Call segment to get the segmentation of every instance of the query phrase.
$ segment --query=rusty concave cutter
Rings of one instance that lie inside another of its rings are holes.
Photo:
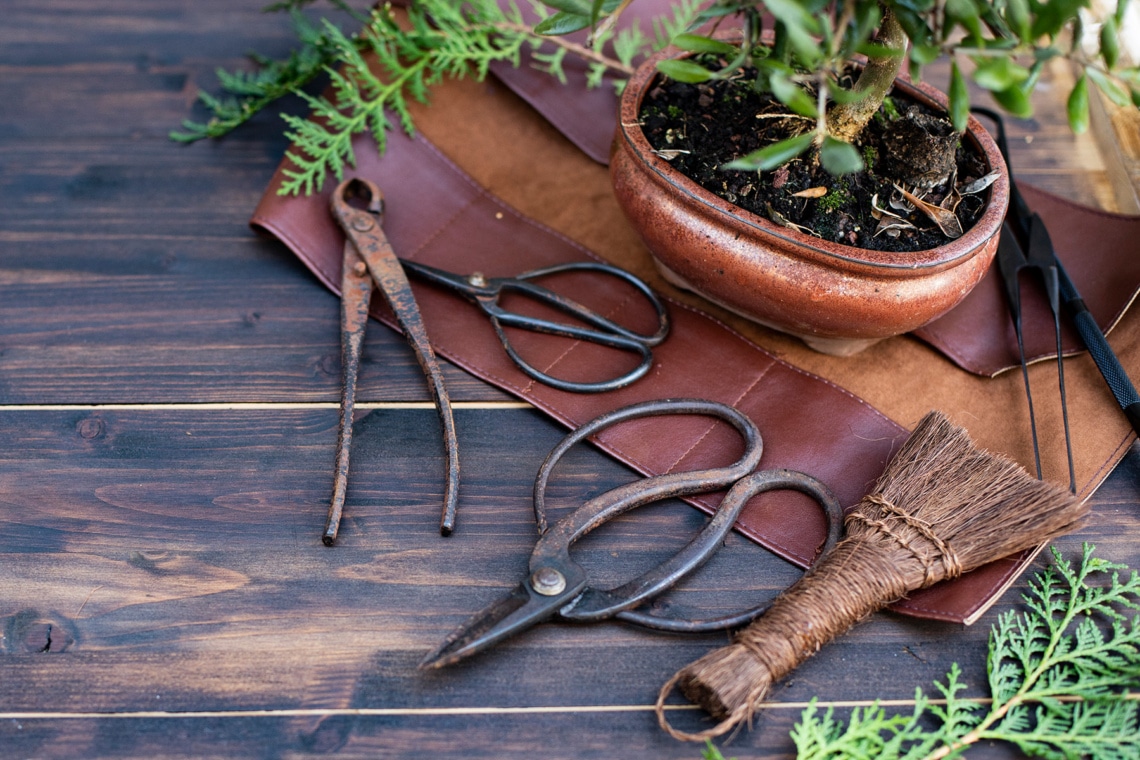
[[[342,182],[331,199],[332,214],[346,235],[342,274],[342,390],[339,434],[333,491],[322,541],[331,546],[336,538],[346,496],[355,391],[373,287],[378,284],[426,374],[440,419],[446,446],[447,473],[440,533],[447,536],[454,527],[458,493],[459,470],[455,424],[444,382],[406,274],[448,290],[475,305],[489,320],[506,353],[521,371],[540,382],[566,392],[595,393],[621,388],[646,375],[653,364],[652,348],[663,342],[669,331],[669,318],[664,304],[641,279],[616,267],[593,261],[576,261],[525,272],[512,277],[485,277],[481,274],[460,275],[398,258],[382,230],[383,196],[375,184],[359,177]],[[596,345],[618,352],[637,364],[630,370],[613,370],[602,380],[582,381],[556,377],[525,359],[510,342],[506,327]],[[538,279],[572,273],[600,274],[633,289],[651,306],[654,315],[652,332],[642,333],[626,327],[575,301],[536,283]],[[569,323],[513,312],[499,302],[507,295],[571,318]]]
[[[340,410],[340,427],[335,466],[334,487],[322,540],[329,547],[335,542],[346,497],[355,392],[374,283],[378,284],[415,353],[428,381],[439,415],[446,447],[447,475],[440,529],[447,536],[454,526],[458,495],[459,472],[457,435],[450,402],[439,367],[408,280],[393,249],[382,230],[383,195],[374,183],[355,177],[344,182],[334,192],[331,203],[332,214],[346,234],[342,271],[341,306],[342,392]],[[349,201],[353,196],[364,202],[365,208],[356,208]]]

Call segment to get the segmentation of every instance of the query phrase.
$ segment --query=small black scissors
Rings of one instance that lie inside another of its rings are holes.
[[[729,616],[697,621],[663,617],[637,607],[643,602],[664,592],[703,564],[717,550],[749,498],[763,491],[793,489],[809,495],[822,506],[830,528],[819,557],[831,551],[842,531],[843,513],[837,500],[823,483],[805,474],[781,469],[753,472],[762,457],[763,442],[753,422],[733,408],[713,401],[677,399],[639,403],[599,417],[572,432],[551,452],[539,470],[534,489],[534,507],[541,535],[530,557],[527,577],[511,592],[482,611],[451,635],[421,663],[420,668],[437,668],[453,664],[535,624],[552,619],[578,622],[595,621],[611,617],[654,629],[683,632],[708,632],[743,625],[764,613],[768,604]],[[746,449],[739,461],[726,467],[653,476],[615,488],[591,499],[546,531],[545,490],[553,468],[566,451],[584,438],[620,421],[666,414],[698,414],[716,417],[730,423],[745,439]],[[732,486],[707,524],[684,548],[656,568],[617,588],[605,590],[591,586],[587,572],[569,557],[569,545],[607,521],[637,507],[667,498],[710,492]]]
[[[400,259],[405,272],[419,279],[449,288],[478,306],[488,317],[508,355],[519,368],[535,380],[561,390],[584,393],[604,392],[626,386],[645,375],[653,364],[651,348],[661,343],[669,332],[668,315],[663,303],[641,279],[617,267],[595,262],[574,262],[529,271],[513,277],[489,278],[478,272],[464,276],[419,263]],[[511,344],[504,327],[572,338],[635,354],[641,359],[637,367],[612,378],[596,382],[576,382],[554,377],[538,369],[524,359]],[[657,320],[657,331],[648,335],[637,333],[558,293],[536,284],[535,280],[562,273],[583,271],[596,272],[620,279],[637,289],[655,309]],[[510,293],[519,294],[540,303],[551,306],[591,327],[552,321],[508,311],[499,303],[502,296]]]

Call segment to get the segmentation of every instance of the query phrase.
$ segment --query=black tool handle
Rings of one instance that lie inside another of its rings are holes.
[[[1114,396],[1135,431],[1140,435],[1140,395],[1109,345],[1105,336],[1063,267],[1058,260],[1057,270],[1062,298],[1072,315],[1077,331]]]

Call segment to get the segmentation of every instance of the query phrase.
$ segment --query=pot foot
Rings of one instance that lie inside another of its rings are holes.
[[[705,293],[690,283],[655,257],[651,256],[656,267],[664,279],[674,286],[695,294],[714,304],[750,321],[799,339],[809,347],[819,353],[840,357],[852,356],[881,341],[883,338],[830,338],[801,334],[744,312]]]
[[[883,340],[879,338],[865,339],[833,339],[796,335],[810,348],[820,353],[840,357],[852,356]]]

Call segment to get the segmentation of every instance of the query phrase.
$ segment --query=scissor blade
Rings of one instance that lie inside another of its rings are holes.
[[[555,615],[565,601],[563,597],[537,598],[529,592],[526,584],[521,584],[509,593],[480,612],[450,635],[419,664],[420,669],[439,668],[450,665],[486,649],[496,643]]]

